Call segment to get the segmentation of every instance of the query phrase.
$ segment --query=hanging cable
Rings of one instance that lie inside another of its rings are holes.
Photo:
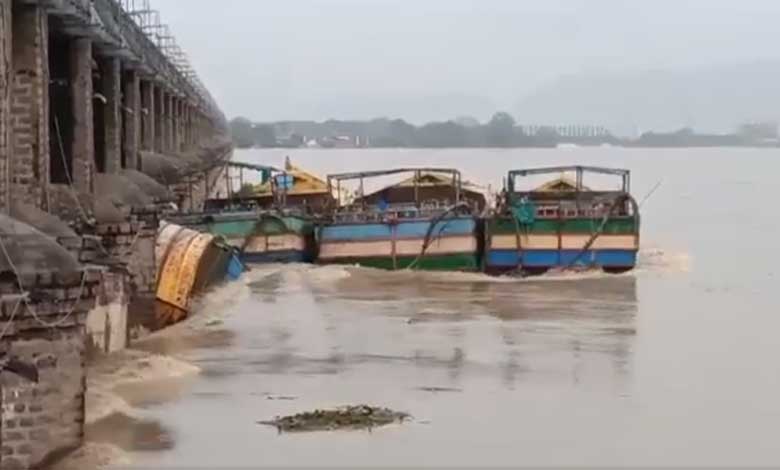
[[[441,222],[449,215],[454,213],[460,209],[470,210],[470,206],[465,202],[461,202],[449,208],[431,220],[429,227],[424,238],[422,248],[420,253],[417,257],[405,270],[414,270],[424,257],[432,242],[440,238],[446,227],[446,225],[440,229],[436,237],[433,237],[433,233],[437,225]]]
[[[564,270],[573,267],[590,249],[596,241],[603,233],[608,223],[611,219],[614,211],[618,208],[621,202],[628,201],[632,204],[635,214],[638,214],[638,205],[635,199],[628,193],[622,194],[615,199],[599,225],[598,229],[594,232],[589,240],[572,260],[564,266]]]
[[[40,325],[46,328],[55,328],[62,325],[72,316],[83,296],[86,284],[88,268],[82,272],[82,277],[78,295],[71,308],[69,308],[63,317],[56,321],[51,323],[47,322],[42,319],[31,305],[30,297],[25,294],[25,290],[20,273],[12,259],[3,239],[6,234],[0,234],[0,249],[15,275],[22,299],[26,309]]]

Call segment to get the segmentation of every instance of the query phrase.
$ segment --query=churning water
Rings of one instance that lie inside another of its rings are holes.
[[[640,200],[660,181],[664,182],[643,208],[642,250],[637,271],[623,275],[562,275],[523,280],[490,278],[479,274],[387,272],[342,267],[260,266],[239,282],[216,289],[203,300],[193,319],[144,342],[140,347],[158,361],[170,357],[199,371],[176,379],[156,378],[111,388],[123,401],[124,426],[130,435],[112,442],[99,427],[92,430],[97,441],[119,447],[133,463],[143,467],[488,465],[780,465],[776,436],[780,433],[780,310],[777,301],[780,227],[775,201],[780,199],[778,154],[772,150],[723,149],[656,150],[595,148],[556,150],[412,150],[290,151],[293,163],[318,173],[412,165],[438,165],[462,168],[465,178],[496,189],[507,169],[572,163],[626,167],[634,171],[633,193]],[[280,434],[255,422],[310,409],[360,403],[389,407],[412,414],[412,422],[368,432]],[[285,151],[238,152],[236,159],[281,165]]]

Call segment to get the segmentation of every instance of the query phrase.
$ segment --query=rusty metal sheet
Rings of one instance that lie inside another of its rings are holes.
[[[178,302],[183,302],[188,306],[193,293],[193,289],[198,273],[200,265],[205,253],[212,244],[214,240],[213,235],[207,234],[200,234],[190,243],[186,251],[180,271],[178,285],[177,296]]]
[[[172,242],[164,258],[159,280],[157,284],[157,298],[162,301],[170,304],[185,310],[187,309],[187,297],[182,298],[179,292],[183,289],[179,286],[182,272],[184,267],[188,248],[199,235],[197,232],[185,231],[181,231],[177,237]]]
[[[162,222],[158,230],[155,247],[155,257],[156,259],[158,278],[164,261],[172,243],[182,231],[186,230],[184,227],[174,224]]]

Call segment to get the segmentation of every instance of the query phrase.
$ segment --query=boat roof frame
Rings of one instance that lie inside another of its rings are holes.
[[[358,172],[351,172],[332,174],[327,175],[327,185],[330,192],[333,193],[333,183],[336,182],[336,198],[337,206],[341,206],[341,181],[360,180],[360,192],[363,205],[365,206],[365,193],[363,183],[364,179],[392,175],[407,173],[413,173],[415,176],[415,206],[420,207],[419,192],[419,186],[418,182],[420,177],[423,173],[433,173],[448,174],[452,175],[456,203],[461,201],[462,192],[462,175],[460,171],[454,168],[442,167],[403,167],[384,170],[377,170]]]
[[[559,166],[543,167],[513,170],[509,171],[507,178],[508,190],[511,194],[515,192],[515,181],[517,177],[525,177],[539,175],[572,171],[576,173],[576,187],[578,192],[584,190],[583,179],[584,173],[592,173],[622,177],[622,192],[628,193],[630,190],[630,178],[631,172],[627,169],[594,166],[572,165],[567,166]]]
[[[232,168],[246,169],[261,172],[267,171],[273,173],[282,173],[285,171],[278,168],[271,166],[265,165],[261,165],[242,162],[229,161],[225,165]]]
[[[356,180],[354,179],[368,178],[405,173],[436,173],[451,174],[460,178],[461,172],[457,169],[445,167],[403,167],[385,170],[375,170],[359,172],[351,172],[332,174],[327,175],[328,180],[339,181]]]

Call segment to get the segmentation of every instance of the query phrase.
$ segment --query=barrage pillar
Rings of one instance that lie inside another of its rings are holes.
[[[90,39],[84,38],[74,38],[70,44],[70,86],[72,102],[73,120],[73,137],[71,150],[73,158],[73,165],[72,178],[75,186],[81,191],[89,193],[93,192],[94,144],[92,66],[92,44]]]
[[[139,147],[141,128],[141,118],[142,114],[141,105],[141,98],[140,79],[138,73],[132,69],[125,72],[124,89],[124,152],[125,158],[124,167],[130,169],[137,170],[139,167]]]
[[[164,93],[164,100],[164,152],[170,154],[173,150],[173,99],[170,93]]]
[[[188,104],[186,107],[186,124],[185,122],[187,148],[192,150],[193,144],[193,123],[192,119],[193,115],[193,110],[192,106]]]
[[[102,88],[101,93],[105,98],[104,126],[105,158],[105,173],[116,174],[121,168],[121,64],[119,59],[110,57],[100,59],[100,71],[102,78]]]
[[[163,105],[164,107],[163,92],[159,86],[152,84],[154,106],[153,104],[154,129],[155,129],[153,141],[154,141],[154,150],[158,153],[163,153],[164,149],[164,136],[165,132],[163,112],[164,113]]]
[[[176,96],[171,98],[172,109],[171,113],[172,125],[171,141],[172,147],[172,153],[178,153],[180,148],[180,135],[179,131],[180,121],[180,117],[179,113],[180,109],[180,101]]]
[[[11,153],[12,157],[9,162],[11,181],[11,199],[41,208],[49,179],[49,101],[48,19],[47,14],[41,6],[19,2],[14,4],[12,31],[12,75],[10,113]]]
[[[191,107],[189,103],[185,101],[184,110],[184,144],[185,150],[190,150],[192,146],[191,145]]]
[[[179,152],[184,152],[186,145],[186,136],[185,132],[186,128],[186,117],[185,113],[186,105],[186,101],[183,99],[179,100],[178,115],[179,116],[177,129],[178,131],[178,146],[177,148]]]

